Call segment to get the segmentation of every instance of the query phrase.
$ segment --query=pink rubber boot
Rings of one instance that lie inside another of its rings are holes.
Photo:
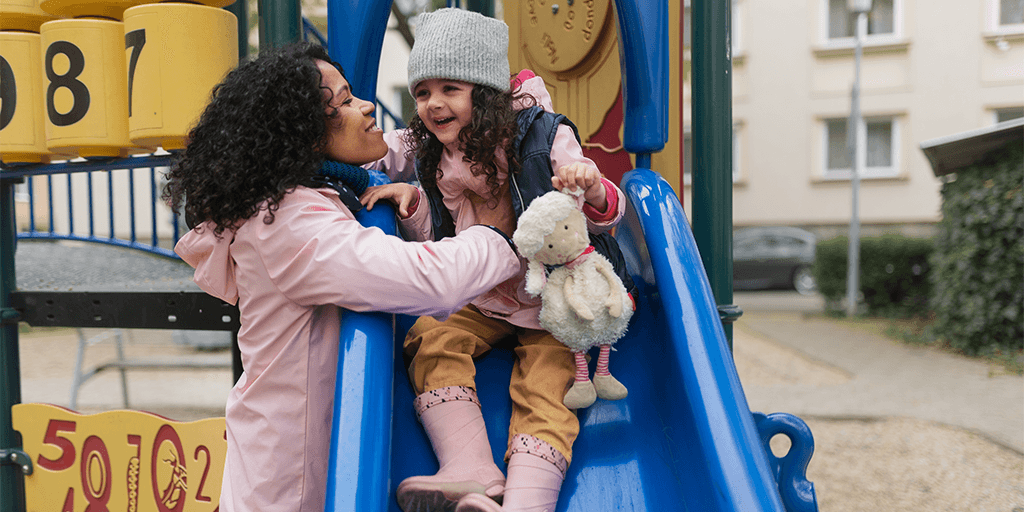
[[[476,493],[494,498],[502,496],[505,479],[500,469],[495,465],[477,395],[473,389],[461,386],[452,386],[423,393],[414,400],[414,406],[429,438],[440,467],[436,475],[411,477],[402,481],[397,489],[396,495],[400,508],[406,512],[452,511],[459,499],[467,494]]]
[[[513,439],[513,447],[508,466],[508,477],[505,488],[504,503],[500,506],[494,501],[482,495],[476,494],[467,495],[458,502],[455,512],[554,512],[567,466],[565,458],[549,444],[533,436],[518,434]]]

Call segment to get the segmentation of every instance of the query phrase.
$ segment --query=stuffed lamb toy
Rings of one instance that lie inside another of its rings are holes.
[[[518,220],[518,226],[512,237],[521,255],[527,259],[526,291],[534,296],[541,295],[542,303],[539,319],[541,326],[573,352],[577,370],[574,384],[564,397],[564,404],[571,409],[588,407],[598,398],[617,400],[627,397],[627,389],[608,372],[608,359],[612,344],[624,335],[633,310],[633,302],[609,261],[590,245],[587,222],[574,197],[565,192],[553,191],[534,199]],[[600,354],[593,381],[590,380],[585,353],[594,346],[600,346]],[[555,268],[546,276],[545,265]]]

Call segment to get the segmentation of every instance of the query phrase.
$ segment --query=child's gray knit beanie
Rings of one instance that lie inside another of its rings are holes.
[[[510,87],[510,73],[507,53],[509,41],[508,26],[502,21],[475,12],[454,8],[444,8],[436,11],[419,14],[416,26],[415,41],[410,53],[408,68],[408,80],[410,93],[420,81],[433,78],[451,79],[494,87],[500,91],[508,91]]]

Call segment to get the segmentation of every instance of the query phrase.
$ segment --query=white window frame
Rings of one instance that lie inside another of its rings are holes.
[[[867,144],[861,144],[857,159],[865,164],[860,179],[881,179],[898,177],[900,173],[901,137],[901,126],[900,116],[896,115],[863,116],[857,132],[859,141],[865,141],[867,136],[867,124],[872,121],[887,120],[891,121],[890,161],[892,165],[884,167],[867,167]],[[848,168],[842,169],[829,169],[828,165],[829,155],[829,141],[828,122],[835,120],[846,120],[847,118],[838,117],[822,118],[819,123],[821,135],[822,157],[820,162],[821,176],[823,180],[850,180],[852,176],[852,170]]]
[[[993,34],[1020,34],[1024,33],[1024,23],[1004,24],[1001,23],[1001,0],[988,0],[987,5],[988,17],[988,30]]]
[[[893,0],[893,32],[884,34],[867,34],[864,41],[865,46],[874,45],[889,44],[903,40],[904,0]],[[856,45],[855,34],[848,37],[834,38],[829,38],[830,16],[830,0],[819,0],[819,5],[821,9],[820,20],[820,39],[825,47],[851,48]]]

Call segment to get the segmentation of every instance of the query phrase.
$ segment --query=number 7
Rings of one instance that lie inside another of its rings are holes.
[[[128,116],[132,116],[132,97],[134,76],[138,60],[141,52],[146,42],[145,29],[138,29],[125,34],[125,49],[132,48],[132,52],[130,58],[128,73],[128,83],[129,103]]]

